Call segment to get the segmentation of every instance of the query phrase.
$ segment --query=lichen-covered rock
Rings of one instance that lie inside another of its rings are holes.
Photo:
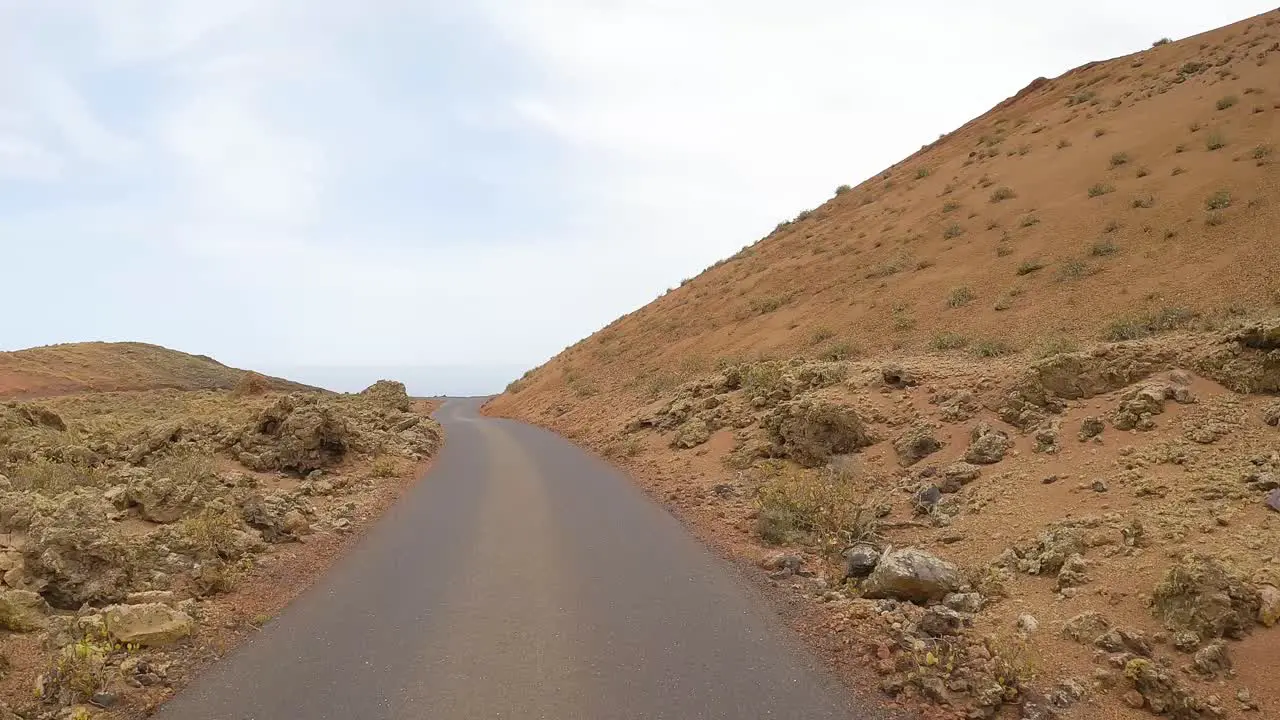
[[[1110,653],[1128,652],[1145,657],[1150,657],[1153,652],[1152,644],[1141,631],[1119,628],[1112,628],[1095,638],[1093,645]]]
[[[898,550],[889,550],[883,553],[876,567],[863,583],[863,595],[869,598],[890,598],[923,604],[938,600],[959,589],[961,582],[960,574],[955,565],[914,547]]]
[[[1112,423],[1118,430],[1148,430],[1155,427],[1151,417],[1163,413],[1165,400],[1174,400],[1180,403],[1194,402],[1194,398],[1188,388],[1176,384],[1161,382],[1151,382],[1127,391],[1121,395],[1119,405],[1112,415]]]
[[[1124,674],[1127,681],[1131,683],[1134,689],[1142,698],[1146,707],[1154,714],[1160,715],[1167,714],[1174,720],[1190,720],[1201,717],[1205,706],[1201,700],[1169,671],[1161,668],[1147,658],[1134,658],[1126,664]]]
[[[1206,639],[1222,637],[1239,638],[1249,631],[1258,619],[1261,606],[1260,590],[1218,560],[1205,555],[1192,554],[1170,568],[1154,590],[1152,600],[1153,611],[1172,630],[1193,630]]]
[[[298,536],[299,525],[290,514],[297,510],[297,501],[285,493],[278,491],[262,491],[252,490],[233,493],[232,498],[239,510],[241,518],[245,524],[259,531],[267,543],[278,543],[296,540]]]
[[[779,457],[789,457],[804,466],[815,467],[824,463],[833,455],[848,453],[874,443],[857,411],[848,406],[817,400],[802,399],[781,404],[761,420],[773,446],[773,453]]]
[[[177,521],[185,514],[202,508],[211,495],[208,483],[213,482],[213,478],[187,477],[172,478],[168,477],[156,477],[149,472],[144,471],[134,475],[126,487],[123,499],[126,506],[136,506],[142,518],[157,523],[169,523]]]
[[[1078,438],[1082,443],[1101,434],[1105,429],[1105,424],[1102,419],[1096,416],[1086,416],[1081,421],[1081,426],[1078,434]]]
[[[943,605],[933,605],[926,610],[919,623],[919,629],[926,634],[935,637],[940,637],[959,634],[965,626],[965,617],[959,613]]]
[[[1086,644],[1092,644],[1111,629],[1111,623],[1105,616],[1096,611],[1086,611],[1072,617],[1063,625],[1063,635],[1075,641]]]
[[[881,373],[882,379],[885,384],[891,387],[902,388],[916,385],[919,381],[915,373],[896,363],[891,363],[883,366]]]
[[[314,470],[333,466],[341,462],[351,448],[352,434],[343,415],[330,405],[317,398],[300,395],[284,396],[261,412],[251,424],[242,430],[236,446],[237,456],[244,465],[261,471],[278,470],[304,475]]]
[[[1080,528],[1069,525],[1056,526],[1043,531],[1032,546],[1021,548],[1014,548],[1012,557],[1014,569],[1033,575],[1046,575],[1059,573],[1070,556],[1083,555],[1085,548],[1083,532]]]
[[[359,393],[361,397],[378,404],[401,411],[407,412],[411,409],[412,403],[407,393],[405,385],[401,382],[389,380],[379,380]]]
[[[1042,423],[1036,428],[1033,436],[1035,441],[1033,452],[1047,454],[1057,454],[1059,450],[1060,435],[1058,420],[1049,420]]]
[[[942,481],[939,485],[939,489],[945,493],[951,493],[958,492],[962,487],[979,478],[982,470],[976,465],[961,461],[947,466],[942,472]]]
[[[1280,426],[1280,401],[1273,402],[1264,409],[1262,416],[1264,423],[1273,427]]]
[[[0,590],[0,629],[18,632],[29,632],[42,629],[46,622],[47,604],[39,594],[24,590]]]
[[[160,603],[149,603],[137,605],[115,605],[105,608],[103,614],[108,635],[115,641],[153,647],[170,645],[190,635],[195,627],[192,618],[185,613]]]
[[[1057,575],[1057,588],[1061,590],[1066,588],[1082,586],[1091,581],[1087,574],[1088,564],[1081,554],[1070,554],[1064,562]]]
[[[907,466],[912,465],[931,454],[940,450],[943,444],[934,437],[933,429],[928,423],[916,422],[893,440],[893,446],[902,464]]]
[[[860,578],[868,576],[875,568],[880,558],[881,554],[879,550],[870,544],[857,544],[845,550],[842,554],[843,565],[846,578]]]
[[[1193,658],[1193,667],[1195,671],[1205,676],[1214,677],[1232,668],[1232,662],[1229,656],[1226,643],[1221,640],[1215,640],[1196,652]]]
[[[686,449],[692,448],[702,444],[709,440],[711,433],[710,429],[705,421],[697,416],[687,421],[677,429],[671,441],[671,446],[675,448]]]
[[[86,603],[103,604],[123,600],[133,573],[136,550],[106,518],[111,509],[97,494],[85,488],[59,495],[56,510],[48,515],[39,515],[33,519],[23,553],[24,572],[33,581],[42,585],[41,593],[54,607],[74,609]]]
[[[971,441],[964,458],[968,462],[978,464],[993,464],[1001,461],[1012,444],[1007,434],[1002,431],[992,428],[988,423],[980,423],[971,431]]]

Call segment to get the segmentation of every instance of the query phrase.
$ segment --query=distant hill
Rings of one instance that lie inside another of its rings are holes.
[[[145,390],[167,388],[184,390],[207,389],[232,389],[247,371],[227,366],[207,356],[189,354],[155,345],[129,342],[90,342],[53,345],[0,353],[0,398],[19,399],[89,392]],[[274,377],[266,377],[270,389],[318,391],[313,387]]]

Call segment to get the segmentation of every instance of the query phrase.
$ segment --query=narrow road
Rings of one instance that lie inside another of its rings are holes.
[[[377,523],[359,544],[263,631],[195,681],[156,716],[164,720],[378,720],[383,718],[600,720],[629,719],[870,718],[794,644],[755,593],[619,472],[551,433],[519,423],[479,417],[477,400],[448,401],[436,414],[446,429],[446,442],[431,472]]]

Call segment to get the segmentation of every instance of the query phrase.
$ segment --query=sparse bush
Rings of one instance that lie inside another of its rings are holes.
[[[1177,176],[1186,172],[1186,170],[1180,166],[1176,166],[1172,169],[1171,174],[1173,176]]]
[[[852,190],[851,186],[847,184],[842,184],[836,188],[835,193],[836,196],[840,196]]]
[[[1152,47],[1158,47],[1169,44],[1172,42],[1170,38],[1164,37],[1152,43]]]
[[[836,335],[835,331],[825,326],[818,326],[811,331],[808,342],[812,345],[817,345],[830,339]]]
[[[1112,154],[1110,161],[1110,167],[1113,169],[1124,165],[1129,162],[1129,157],[1127,153],[1123,152],[1117,152]]]
[[[1148,176],[1150,173],[1149,169],[1145,167],[1139,167],[1136,173],[1136,177],[1141,178]]]
[[[1232,107],[1238,103],[1238,98],[1233,95],[1228,95],[1218,100],[1216,104],[1216,109],[1220,111],[1226,110]]]
[[[1216,211],[1207,214],[1205,218],[1205,225],[1209,227],[1215,227],[1221,225],[1225,222],[1225,217],[1223,213]]]
[[[1112,255],[1119,251],[1117,245],[1109,239],[1100,239],[1093,244],[1090,249],[1090,254],[1095,257],[1102,257]]]
[[[1010,188],[1006,186],[1001,186],[992,192],[990,196],[990,203],[998,203],[1016,197],[1016,193]]]
[[[947,201],[942,208],[942,213],[949,213],[959,209],[961,206],[959,202],[953,201]]]
[[[241,522],[231,510],[219,510],[212,508],[205,508],[198,514],[181,520],[179,526],[180,533],[191,543],[197,558],[203,562],[218,560],[235,560],[239,555]]]
[[[1166,307],[1154,313],[1120,318],[1109,325],[1104,335],[1104,339],[1114,342],[1146,338],[1155,334],[1188,327],[1198,315],[1189,309],[1178,307]]]
[[[101,470],[68,463],[57,462],[43,458],[20,464],[8,472],[14,485],[18,490],[28,490],[51,496],[80,487],[99,487],[106,483],[106,479]]]
[[[969,342],[968,338],[958,333],[950,332],[942,332],[933,336],[930,342],[930,347],[936,351],[946,351],[960,349],[967,346]]]
[[[1004,311],[1010,309],[1013,303],[1013,298],[1007,294],[999,297],[993,307],[997,311]]]
[[[1071,95],[1067,99],[1067,106],[1074,106],[1086,103],[1096,98],[1096,92],[1089,90]]]
[[[770,313],[775,311],[787,303],[788,298],[778,295],[753,298],[749,301],[749,309],[752,315],[760,315]]]
[[[1079,345],[1074,339],[1064,335],[1056,335],[1039,339],[1032,347],[1032,356],[1041,359],[1065,353],[1071,353],[1079,350]]]
[[[990,358],[999,357],[1011,354],[1015,351],[1010,345],[1003,341],[996,339],[980,339],[973,343],[971,350],[972,354],[980,358]]]
[[[1038,224],[1042,221],[1037,216],[1029,214],[1022,218],[1019,223],[1020,227],[1024,228],[1028,228]]]
[[[1255,147],[1251,153],[1251,157],[1256,160],[1261,161],[1265,160],[1270,157],[1274,149],[1269,145],[1263,144]]]
[[[1105,128],[1100,127],[1095,129],[1094,134],[1094,138],[1099,138],[1105,136],[1109,131]]]
[[[953,239],[964,234],[965,231],[963,227],[956,223],[952,223],[945,228],[943,232],[943,239]]]
[[[1068,148],[1072,146],[1071,141],[1065,138],[1061,138],[1058,142],[1056,146],[1059,150]]]
[[[1093,198],[1112,193],[1115,189],[1113,185],[1102,183],[1097,183],[1088,188],[1088,197]]]
[[[1016,275],[1024,276],[1035,272],[1043,268],[1044,264],[1042,260],[1038,258],[1031,258],[1020,263],[1016,271]]]
[[[1193,134],[1201,130],[1203,126],[1199,121],[1194,121],[1188,125],[1188,130]]]
[[[1064,261],[1058,267],[1057,277],[1058,281],[1078,280],[1093,274],[1093,269],[1086,263],[1078,259],[1071,258]]]
[[[1215,151],[1227,146],[1227,141],[1224,134],[1220,131],[1215,130],[1206,137],[1206,149],[1210,151]]]
[[[1009,245],[1004,243],[999,243],[996,248],[996,253],[998,257],[1005,257],[1013,253],[1013,249]]]
[[[931,174],[930,168],[926,167],[921,167],[917,169],[915,177],[918,180],[926,178]]]
[[[1117,220],[1113,219],[1107,222],[1102,231],[1107,234],[1113,233],[1118,230],[1122,227],[1121,223]]]
[[[1180,143],[1174,147],[1175,154],[1179,154],[1183,153],[1187,151],[1188,147],[1185,143]]]
[[[1148,209],[1154,206],[1154,198],[1150,195],[1136,197],[1132,201],[1132,207],[1135,209]]]
[[[947,306],[951,308],[956,308],[964,306],[968,304],[973,300],[975,296],[972,290],[967,286],[961,286],[952,290],[947,299]]]
[[[830,362],[835,362],[847,360],[856,356],[859,352],[858,348],[852,343],[848,341],[839,341],[829,345],[819,353],[818,359]]]
[[[373,476],[379,478],[388,478],[397,477],[403,472],[403,468],[398,458],[386,455],[381,455],[376,457],[371,465],[370,471]]]
[[[1207,210],[1219,210],[1227,208],[1231,205],[1231,197],[1229,191],[1224,189],[1220,189],[1207,198],[1205,204]]]

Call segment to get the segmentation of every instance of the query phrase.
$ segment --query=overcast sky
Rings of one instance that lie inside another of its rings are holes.
[[[1275,2],[1132,0],[1120,3],[918,0],[914,2],[689,0],[0,0],[0,294],[0,349],[91,339],[147,341],[216,357],[231,365],[319,378],[331,385],[359,387],[384,368],[413,368],[412,389],[420,393],[496,391],[522,371],[768,232],[777,222],[824,201],[839,183],[856,183],[991,107],[1035,78],[1143,48],[1161,36],[1183,37],[1265,11]]]

